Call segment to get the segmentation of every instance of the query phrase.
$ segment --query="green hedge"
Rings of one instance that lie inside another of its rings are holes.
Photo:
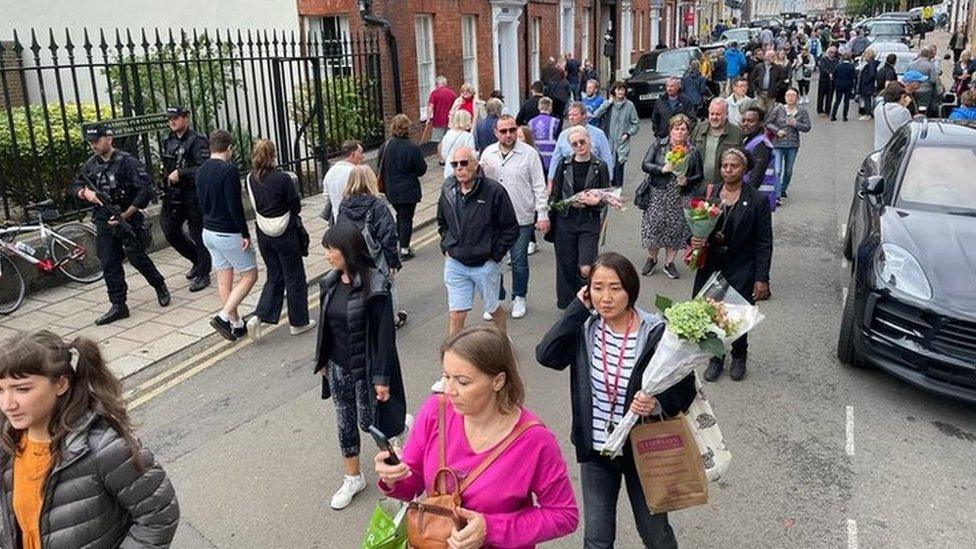
[[[329,154],[337,153],[341,148],[342,142],[348,139],[356,139],[367,143],[383,140],[384,130],[380,106],[373,104],[371,90],[376,83],[370,78],[350,76],[325,79],[321,81],[323,112],[325,131],[325,140],[319,140],[319,123],[313,119],[308,125],[306,130],[308,143],[321,143]],[[295,99],[288,104],[288,116],[297,127],[310,118],[315,102],[316,86],[314,82],[308,82],[294,90]]]

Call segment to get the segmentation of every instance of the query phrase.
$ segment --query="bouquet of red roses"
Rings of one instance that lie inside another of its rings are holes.
[[[684,216],[691,230],[693,236],[704,239],[708,237],[716,225],[721,212],[718,206],[709,203],[705,200],[700,198],[693,198],[684,209]],[[689,246],[686,250],[684,256],[684,262],[693,269],[697,269],[705,265],[707,246],[696,248]]]

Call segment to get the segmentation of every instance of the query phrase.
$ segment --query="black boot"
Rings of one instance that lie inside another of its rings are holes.
[[[164,284],[163,286],[156,288],[157,300],[161,307],[167,307],[171,302],[171,296],[169,290]]]
[[[743,379],[746,373],[746,364],[747,360],[746,356],[738,357],[733,356],[731,360],[730,374],[730,378],[735,381],[739,381]]]
[[[125,304],[113,304],[107,313],[95,320],[95,324],[99,326],[108,324],[121,319],[128,318],[130,315],[128,308]]]
[[[724,368],[724,357],[721,358],[717,357],[712,357],[708,366],[704,374],[704,379],[709,382],[714,382],[719,378]]]
[[[210,285],[210,277],[201,275],[193,278],[191,283],[189,286],[189,292],[197,292],[202,290],[206,288]]]

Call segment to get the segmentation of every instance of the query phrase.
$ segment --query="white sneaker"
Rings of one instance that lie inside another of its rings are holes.
[[[527,251],[527,255],[532,255],[536,253],[537,251],[537,244],[536,242],[532,242],[530,241],[528,245]]]
[[[442,377],[432,384],[430,391],[437,394],[443,394],[444,381]]]
[[[512,310],[511,314],[512,318],[521,318],[525,316],[527,307],[527,303],[525,297],[514,297],[512,305]]]
[[[263,336],[263,323],[257,316],[253,316],[246,322],[247,334],[252,341],[258,342]]]
[[[295,336],[300,335],[309,331],[316,327],[317,322],[313,319],[309,319],[309,323],[304,326],[290,326],[290,335]]]
[[[482,316],[483,320],[489,322],[493,320],[493,317],[491,313],[485,312],[484,312]]]
[[[351,503],[355,495],[362,491],[367,487],[362,474],[355,476],[345,476],[342,485],[338,491],[336,491],[331,500],[330,506],[335,510],[340,510],[348,507]]]

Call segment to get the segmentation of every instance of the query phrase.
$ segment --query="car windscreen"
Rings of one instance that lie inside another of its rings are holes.
[[[648,55],[642,56],[639,60],[635,68],[639,72],[648,72],[652,71],[661,74],[672,76],[680,76],[685,73],[690,63],[690,51],[671,51],[665,50],[658,52],[654,52]]]
[[[899,23],[875,23],[869,27],[871,34],[875,36],[900,36],[905,34],[905,28],[903,24]]]
[[[897,205],[901,207],[922,209],[932,211],[971,212],[976,214],[976,180],[971,174],[976,173],[976,148],[972,147],[918,147],[912,153],[898,193]]]
[[[727,31],[722,35],[724,40],[733,40],[741,42],[745,42],[748,41],[752,33],[747,29],[736,29]]]

